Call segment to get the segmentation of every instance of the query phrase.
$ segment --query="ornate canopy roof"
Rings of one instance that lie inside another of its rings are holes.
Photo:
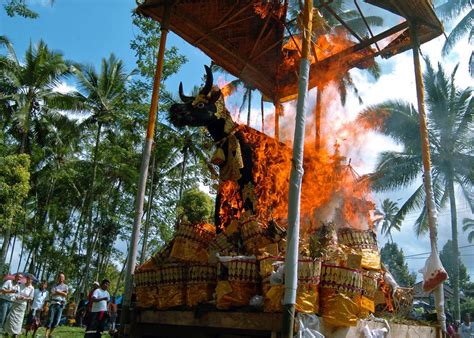
[[[284,101],[294,98],[297,94],[298,73],[300,54],[299,37],[290,34],[287,28],[287,2],[283,0],[145,0],[135,11],[160,22],[163,18],[165,5],[174,2],[170,19],[170,29],[189,43],[205,52],[214,62],[249,85],[260,90],[267,99],[273,101]],[[309,84],[310,88],[326,83],[330,79],[354,67],[365,68],[371,64],[375,56],[390,57],[412,47],[409,31],[409,22],[415,21],[421,25],[419,29],[421,44],[440,35],[443,30],[442,25],[436,16],[429,0],[365,0],[366,2],[390,11],[408,20],[374,36],[353,39],[348,35],[344,38],[324,34],[313,40],[312,59]],[[376,44],[385,38],[392,41],[380,50]],[[330,6],[330,1],[320,1],[320,6]]]

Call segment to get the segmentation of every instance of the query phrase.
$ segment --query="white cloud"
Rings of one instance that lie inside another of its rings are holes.
[[[77,91],[77,88],[68,84],[64,81],[55,87],[54,91],[58,92],[62,94],[66,94],[75,91]]]

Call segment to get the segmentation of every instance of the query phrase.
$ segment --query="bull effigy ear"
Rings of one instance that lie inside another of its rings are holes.
[[[210,103],[214,103],[220,98],[221,94],[221,92],[218,87],[214,87],[210,92],[208,95],[209,101]]]
[[[211,69],[206,65],[205,64],[206,78],[206,82],[204,86],[200,92],[200,94],[205,95],[207,95],[210,91],[212,87],[213,81],[213,74]]]
[[[180,99],[185,103],[194,100],[194,97],[191,97],[184,95],[182,82],[180,82],[179,87],[179,93]]]

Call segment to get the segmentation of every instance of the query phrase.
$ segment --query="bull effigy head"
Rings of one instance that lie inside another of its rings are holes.
[[[221,96],[220,90],[212,87],[213,81],[213,75],[211,69],[207,66],[205,66],[206,76],[206,80],[205,84],[196,97],[186,96],[183,92],[183,87],[181,82],[179,86],[179,96],[183,103],[177,103],[172,105],[170,109],[170,119],[173,124],[178,127],[187,126],[195,126],[193,127],[207,126],[217,119],[218,119],[219,107],[215,104]]]

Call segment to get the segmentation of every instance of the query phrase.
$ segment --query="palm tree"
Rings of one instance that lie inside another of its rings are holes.
[[[247,104],[247,125],[250,126],[251,114],[251,108],[252,94],[256,89],[242,80],[237,78],[227,84],[226,87],[229,91],[229,95],[231,94],[240,87],[243,87],[244,91],[241,104],[239,108],[239,116]],[[221,73],[228,73],[225,69],[218,65],[212,62],[211,67],[212,72],[217,71]]]
[[[87,262],[85,266],[85,276],[83,286],[87,285],[87,280],[91,255],[93,250],[92,214],[97,173],[100,146],[102,133],[104,130],[113,126],[124,112],[124,104],[126,96],[126,84],[130,77],[134,72],[127,74],[123,62],[111,54],[108,59],[102,59],[100,74],[95,69],[92,65],[78,65],[74,66],[74,72],[77,78],[79,91],[76,97],[82,102],[85,111],[90,112],[90,116],[82,122],[82,126],[95,128],[95,138],[94,145],[92,149],[92,172],[88,194],[87,202],[85,204],[85,218],[88,222],[87,234],[90,235],[87,247]]]
[[[455,185],[459,187],[470,206],[474,211],[474,201],[471,190],[474,180],[474,162],[472,136],[473,101],[471,88],[459,89],[455,84],[456,67],[449,77],[440,64],[436,70],[427,59],[424,78],[427,107],[429,111],[428,118],[428,129],[431,145],[433,188],[436,206],[439,211],[449,200],[451,215],[451,227],[455,261],[454,276],[451,276],[454,286],[455,306],[455,318],[459,319],[459,270],[457,265],[458,251],[458,236]],[[393,138],[405,147],[401,152],[389,151],[383,152],[379,158],[373,185],[375,189],[381,191],[408,187],[414,182],[418,183],[422,168],[421,146],[418,115],[414,106],[410,103],[399,101],[390,101],[366,108],[358,117],[373,128]],[[409,212],[422,209],[415,223],[415,229],[417,236],[427,231],[427,215],[423,185],[419,184],[416,190],[405,202],[394,217],[395,221],[402,220]]]
[[[390,242],[393,242],[392,233],[393,229],[394,230],[400,231],[401,223],[400,219],[395,219],[395,215],[398,213],[399,209],[396,202],[392,201],[389,199],[384,199],[381,206],[382,208],[382,212],[384,215],[384,219],[378,222],[377,226],[381,226],[381,232],[384,236],[388,237]]]
[[[61,53],[50,50],[42,40],[36,45],[30,44],[25,54],[24,62],[19,61],[11,44],[5,36],[0,36],[0,44],[7,48],[7,55],[0,55],[0,87],[3,91],[0,95],[0,113],[4,121],[3,128],[11,124],[10,131],[19,141],[19,153],[31,153],[32,138],[36,135],[32,129],[32,125],[39,122],[45,114],[57,114],[56,108],[65,110],[72,109],[77,104],[73,95],[59,93],[56,89],[60,82],[72,74],[69,62],[65,61]]]
[[[467,35],[471,40],[473,36],[474,9],[472,6],[472,0],[449,0],[444,2],[435,9],[439,16],[447,21],[455,20],[466,10],[470,9],[454,27],[449,34],[444,44],[442,51],[442,55],[448,55],[458,41]],[[474,71],[472,65],[473,59],[471,56],[471,75]]]
[[[474,219],[468,218],[464,218],[463,221],[463,231],[465,232],[469,231],[468,235],[468,239],[469,243],[470,243],[474,242]]]
[[[27,4],[25,0],[7,0],[7,1],[3,6],[8,16],[12,17],[16,15],[18,15],[25,18],[29,18],[34,19],[39,17],[39,14],[30,9]],[[49,5],[53,5],[54,1],[55,0],[49,0]]]
[[[62,94],[57,91],[57,86],[71,74],[70,63],[64,59],[61,53],[50,50],[46,44],[42,41],[35,45],[31,43],[27,49],[23,61],[19,60],[11,43],[5,36],[0,36],[0,45],[6,48],[6,54],[0,56],[0,118],[2,122],[2,129],[12,136],[12,142],[18,146],[17,152],[32,155],[38,151],[40,156],[32,156],[31,172],[32,170],[30,196],[34,197],[38,188],[38,174],[35,169],[42,167],[46,161],[45,153],[51,131],[59,127],[54,125],[54,121],[68,119],[59,113],[59,109],[64,110],[76,109],[78,101],[72,94]],[[41,225],[42,216],[38,214],[44,212],[36,210],[35,219],[40,222],[35,225]],[[34,260],[34,252],[31,259]],[[66,123],[61,123],[62,127]]]

